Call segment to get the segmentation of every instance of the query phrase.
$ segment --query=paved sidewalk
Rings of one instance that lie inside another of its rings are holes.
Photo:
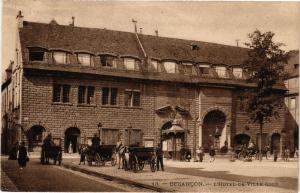
[[[228,173],[226,174],[231,174],[247,176],[254,177],[283,177],[298,178],[298,170],[299,166],[298,161],[292,160],[288,162],[281,161],[275,162],[271,160],[263,160],[261,163],[258,159],[251,162],[246,162],[238,160],[234,162],[229,161],[229,159],[216,159],[213,163],[206,160],[203,162],[184,162],[168,160],[164,162],[166,166],[178,168],[191,168],[198,169],[202,171],[222,171]]]
[[[18,191],[18,189],[15,185],[6,174],[0,167],[1,171],[1,191],[5,191],[14,192]]]
[[[108,175],[113,177],[122,178],[129,180],[135,181],[146,185],[158,187],[169,191],[186,192],[247,192],[284,193],[297,192],[297,190],[291,190],[275,187],[271,187],[275,185],[271,183],[257,182],[242,182],[237,179],[233,181],[213,178],[202,177],[177,173],[165,172],[157,171],[159,172],[151,172],[148,165],[145,166],[144,170],[137,173],[134,173],[130,171],[125,171],[109,165],[102,167],[80,165],[76,162],[67,159],[64,163],[73,167],[79,168],[86,171],[95,172],[102,174]]]

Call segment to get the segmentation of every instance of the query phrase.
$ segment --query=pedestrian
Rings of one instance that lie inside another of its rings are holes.
[[[123,144],[121,140],[119,140],[116,145],[117,160],[118,164],[118,169],[122,168],[121,167],[121,163],[122,165],[123,167],[123,157],[125,152],[124,149],[125,151],[125,146]]]
[[[26,162],[29,161],[29,158],[27,154],[27,150],[25,146],[25,142],[23,141],[22,141],[18,150],[18,163],[21,170],[26,167]]]
[[[274,147],[273,150],[274,158],[274,162],[277,162],[278,156],[278,151],[276,147]]]
[[[156,163],[157,161],[157,171],[159,171],[159,169],[161,166],[161,170],[164,171],[163,156],[163,152],[161,146],[161,145],[159,142],[156,149],[156,154],[157,158]]]
[[[17,160],[17,154],[19,146],[19,142],[17,142],[14,144],[13,145],[9,152],[9,158],[7,159],[12,160]]]
[[[284,154],[283,152],[284,157],[284,161],[287,161],[288,163],[290,154],[289,148],[285,147],[284,150]]]
[[[68,150],[68,153],[73,153],[73,149],[72,142],[70,142]]]
[[[294,159],[298,158],[299,156],[298,148],[296,146],[294,154]]]
[[[79,165],[81,165],[82,161],[85,166],[85,161],[87,154],[87,149],[86,144],[85,146],[84,144],[80,146],[79,151],[80,157],[80,161]]]
[[[210,162],[213,162],[215,159],[215,149],[213,145],[211,145],[209,151],[210,158]]]
[[[197,156],[197,160],[195,161],[199,162],[198,161],[202,162],[203,160],[204,154],[203,149],[200,145],[196,151]]]

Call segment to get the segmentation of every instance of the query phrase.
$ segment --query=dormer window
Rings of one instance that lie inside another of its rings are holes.
[[[93,66],[92,63],[92,58],[91,54],[85,53],[78,53],[77,56],[78,61],[81,65],[86,66]]]
[[[191,75],[193,72],[193,64],[191,63],[182,63],[185,75],[186,74],[187,74]]]
[[[157,71],[158,71],[158,61],[156,60],[151,60],[151,61],[150,65],[152,70]]]
[[[223,78],[227,77],[226,76],[226,67],[222,66],[216,66],[215,69],[217,73],[218,77]]]
[[[235,68],[237,67],[233,68],[233,74],[235,78],[242,78],[243,74],[243,69],[241,68]]]
[[[101,66],[105,67],[116,68],[116,62],[115,57],[107,55],[101,55],[100,58]]]
[[[29,51],[29,61],[44,61],[45,54],[45,50],[44,50],[40,48],[30,48]]]
[[[210,65],[206,64],[201,64],[197,67],[199,67],[200,74],[203,75],[208,75],[209,73]]]
[[[167,61],[163,63],[165,69],[167,73],[176,73],[176,63],[175,62]]]
[[[139,70],[139,68],[138,61],[136,59],[132,58],[124,58],[124,65],[127,70]]]
[[[62,51],[54,51],[53,54],[53,58],[55,63],[58,64],[67,64],[67,53]]]

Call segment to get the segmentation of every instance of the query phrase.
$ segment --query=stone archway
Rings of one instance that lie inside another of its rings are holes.
[[[65,132],[64,147],[65,153],[76,153],[80,144],[80,133],[81,135],[80,129],[79,129],[75,127],[69,127]]]
[[[28,143],[28,151],[31,152],[39,152],[41,151],[41,147],[43,142],[43,135],[45,131],[46,131],[44,127],[39,125],[34,125],[27,131]]]
[[[205,151],[208,151],[209,147],[213,145],[215,148],[220,149],[223,145],[224,147],[225,142],[227,139],[226,122],[226,114],[219,110],[212,110],[205,115],[203,119],[202,126],[202,145]]]

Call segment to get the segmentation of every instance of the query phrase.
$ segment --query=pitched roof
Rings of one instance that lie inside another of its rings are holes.
[[[74,51],[79,50],[88,51],[94,53],[104,52],[105,53],[112,53],[122,55],[133,55],[142,58],[143,54],[140,48],[134,33],[117,31],[104,29],[88,28],[70,26],[53,24],[49,24],[30,22],[24,21],[23,27],[20,31],[20,35],[23,49],[30,46],[38,46],[48,48],[56,48]],[[139,37],[149,57],[161,59],[172,59],[180,61],[185,60],[199,62],[206,62],[214,64],[237,65],[242,64],[244,59],[247,57],[247,49],[245,48],[237,47],[205,42],[170,38],[139,34]],[[192,44],[197,46],[199,49],[194,50],[190,49]]]

